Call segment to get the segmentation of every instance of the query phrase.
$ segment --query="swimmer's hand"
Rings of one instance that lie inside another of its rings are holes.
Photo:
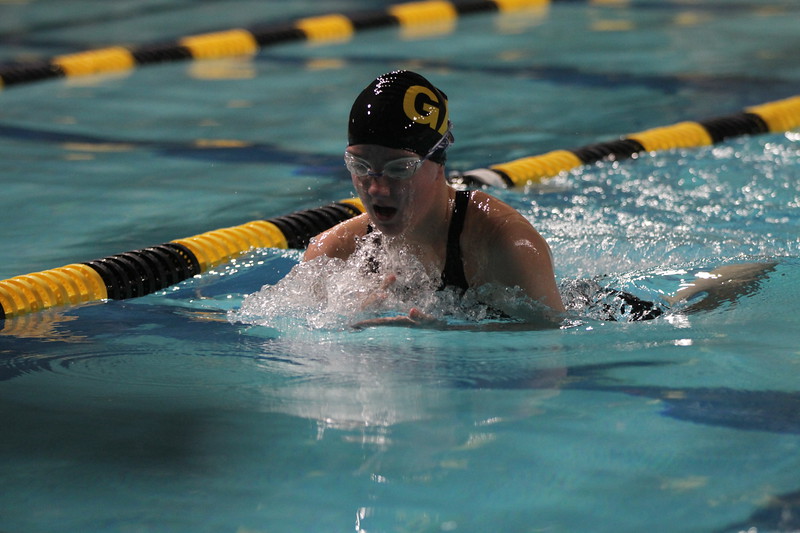
[[[382,326],[421,327],[436,327],[444,324],[444,322],[438,320],[431,315],[423,312],[417,308],[412,308],[407,315],[388,317],[382,317],[363,320],[351,325],[355,329],[361,329],[369,327]],[[362,311],[378,310],[385,301],[389,298],[391,289],[397,283],[397,276],[393,274],[389,274],[383,280],[378,289],[370,294],[362,301],[360,306]]]
[[[380,306],[389,296],[388,290],[396,283],[397,279],[395,275],[389,274],[383,281],[377,291],[370,294],[362,301],[360,306],[363,312],[364,311],[380,307]]]
[[[416,308],[412,308],[408,315],[392,317],[384,317],[369,319],[355,323],[351,326],[355,329],[361,329],[369,327],[382,326],[420,327],[435,327],[445,324],[431,315],[427,314]]]

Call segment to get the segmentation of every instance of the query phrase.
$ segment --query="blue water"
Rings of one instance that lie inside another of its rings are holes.
[[[655,321],[637,323],[597,321],[587,310],[563,328],[543,331],[477,332],[372,328],[356,331],[315,320],[330,310],[293,308],[286,319],[255,325],[228,321],[247,295],[280,283],[299,259],[298,251],[258,250],[158,294],[132,300],[91,303],[7,320],[0,332],[0,530],[10,532],[513,531],[791,531],[800,529],[800,390],[797,385],[800,284],[800,134],[790,131],[587,167],[527,189],[492,191],[525,214],[550,242],[566,298],[577,281],[591,281],[657,301],[700,273],[728,263],[771,262],[772,270],[741,293],[706,311],[688,313],[680,306]],[[800,12],[794,2],[635,2],[617,7],[563,1],[532,17],[473,16],[448,35],[407,38],[390,29],[361,34],[347,43],[316,46],[293,44],[266,50],[254,58],[150,66],[121,75],[52,81],[0,91],[0,182],[0,278],[57,267],[328,203],[352,195],[341,157],[347,112],[354,95],[376,75],[396,67],[418,68],[449,93],[457,141],[448,158],[452,169],[464,170],[618,137],[648,128],[740,112],[745,107],[796,95]],[[381,2],[164,2],[101,3],[19,2],[0,5],[0,61],[16,61],[115,44],[149,42],[251,23],[389,5]]]

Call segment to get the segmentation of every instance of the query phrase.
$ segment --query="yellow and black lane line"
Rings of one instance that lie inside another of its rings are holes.
[[[397,26],[405,30],[432,24],[455,21],[458,17],[475,13],[496,11],[507,12],[550,4],[550,0],[427,0],[392,5],[384,9],[345,14],[330,14],[301,18],[292,22],[259,24],[246,28],[237,28],[202,34],[187,36],[171,41],[133,46],[116,46],[56,56],[48,60],[16,64],[0,65],[0,89],[22,84],[54,78],[81,76],[130,70],[140,66],[159,63],[252,55],[266,47],[297,41],[320,43],[346,41],[360,31]]]
[[[205,272],[254,248],[305,248],[312,237],[339,223],[363,212],[363,207],[357,199],[350,199],[324,206],[264,220],[253,221],[237,226],[220,229],[154,246],[40,272],[15,277],[0,281],[0,319],[15,317],[58,306],[74,305],[108,299],[129,299],[153,293]]]
[[[480,185],[515,187],[538,182],[584,165],[590,164],[606,159],[625,159],[641,153],[662,151],[683,148],[694,148],[716,144],[735,137],[788,131],[800,127],[800,95],[781,100],[747,108],[739,113],[697,121],[689,121],[663,127],[659,127],[624,136],[620,139],[593,144],[574,149],[553,151],[543,154],[523,158],[461,173],[452,173],[449,178],[453,182]]]
[[[312,236],[364,211],[358,200],[349,200],[318,208],[213,231],[155,246],[41,272],[14,277],[0,282],[0,318],[12,317],[53,307],[106,299],[124,299],[146,295],[182,281],[257,247],[304,248]],[[613,141],[594,144],[571,150],[558,150],[451,176],[451,180],[479,184],[519,186],[545,179],[587,164],[610,158],[621,159],[640,153],[711,145],[733,137],[786,131],[800,127],[800,96],[747,108],[741,113],[694,122],[685,122],[635,133]]]

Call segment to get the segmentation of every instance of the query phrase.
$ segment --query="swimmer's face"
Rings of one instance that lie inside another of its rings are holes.
[[[374,226],[383,233],[389,235],[398,235],[406,231],[415,229],[415,224],[421,217],[430,196],[426,194],[438,175],[440,165],[428,160],[423,161],[410,176],[400,178],[392,177],[392,168],[403,168],[422,157],[417,154],[404,150],[387,148],[382,146],[362,144],[348,147],[346,151],[360,162],[366,162],[370,170],[366,174],[350,172],[354,186]]]

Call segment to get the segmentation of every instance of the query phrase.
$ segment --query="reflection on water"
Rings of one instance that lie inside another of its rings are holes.
[[[560,180],[560,190],[500,193],[551,238],[564,296],[576,318],[567,328],[536,331],[453,331],[347,327],[358,316],[405,311],[410,302],[447,310],[453,322],[487,321],[487,308],[465,306],[436,293],[424,269],[402,259],[382,258],[403,273],[402,285],[413,289],[388,293],[367,310],[362,305],[381,278],[340,261],[324,261],[299,267],[299,254],[263,249],[160,293],[129,301],[104,302],[7,320],[0,335],[0,410],[11,428],[0,442],[0,451],[11,460],[6,479],[42,479],[16,485],[50,495],[54,484],[90,487],[109,470],[135,488],[125,494],[209,494],[236,510],[231,525],[256,516],[249,524],[301,522],[311,501],[327,517],[369,530],[467,529],[477,521],[506,520],[509,507],[527,524],[549,515],[540,525],[565,523],[557,511],[567,502],[591,513],[611,499],[618,509],[670,499],[696,516],[714,514],[713,523],[777,528],[794,525],[799,398],[796,390],[798,273],[797,188],[784,174],[758,170],[752,160],[722,151],[722,165],[743,165],[750,170],[729,175],[705,162],[682,163],[687,153],[637,161],[638,171],[616,164]],[[769,260],[773,267],[730,293],[730,284],[682,304],[668,304],[665,298],[722,264]],[[617,303],[613,291],[624,291],[667,310],[655,320],[635,323],[601,314]],[[758,144],[755,158],[797,160],[795,140],[778,148]],[[110,512],[133,512],[127,502],[103,502]],[[150,499],[145,507],[166,516],[171,512]],[[98,501],[91,489],[78,489],[83,502]],[[751,486],[741,487],[744,468]]]

